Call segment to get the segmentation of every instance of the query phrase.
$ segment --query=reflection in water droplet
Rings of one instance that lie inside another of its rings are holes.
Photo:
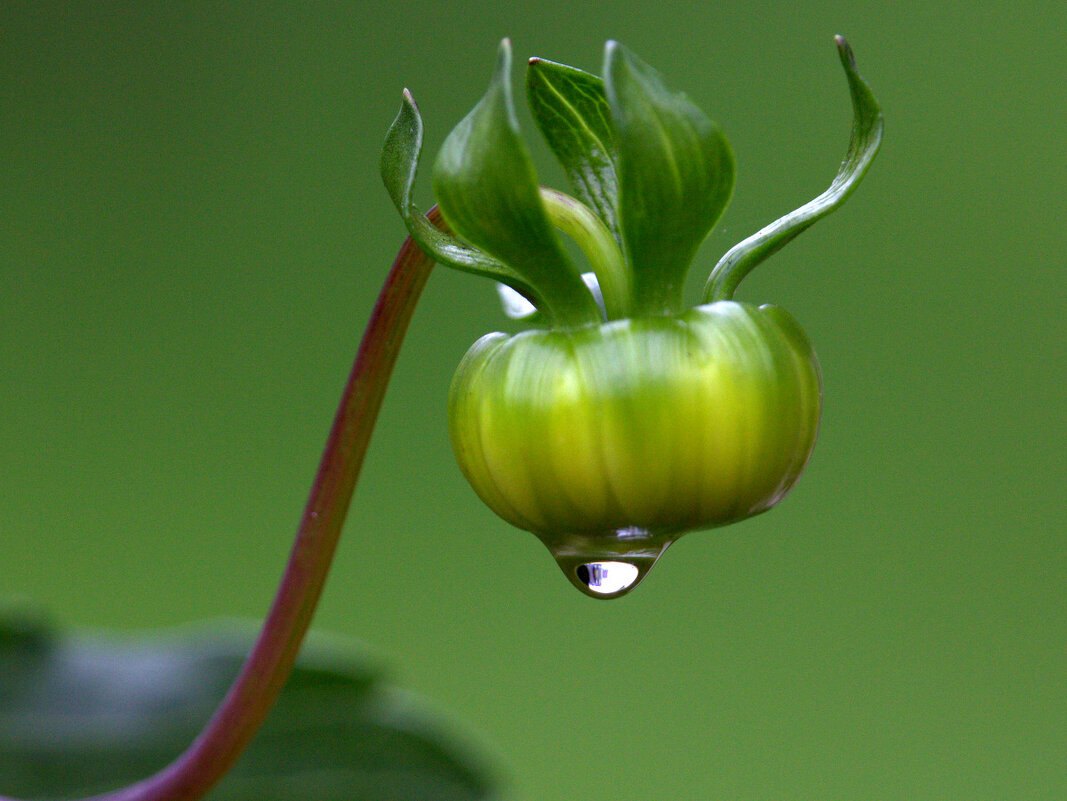
[[[589,597],[606,600],[622,597],[639,585],[661,555],[676,537],[676,534],[651,533],[635,526],[596,534],[549,534],[541,533],[537,535],[551,552],[563,573],[576,588]]]
[[[606,595],[620,592],[629,588],[638,579],[639,571],[637,567],[628,563],[613,561],[585,563],[577,567],[577,575],[580,581],[595,593]]]

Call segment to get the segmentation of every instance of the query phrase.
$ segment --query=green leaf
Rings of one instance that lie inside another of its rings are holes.
[[[880,147],[884,131],[884,122],[879,105],[868,85],[857,73],[853,52],[843,37],[837,36],[835,40],[848,83],[853,109],[853,125],[846,155],[829,188],[811,201],[767,226],[730,249],[713,269],[705,288],[705,302],[730,299],[743,278],[757,265],[776,252],[818,220],[840,207],[854,191],[870,166]]]
[[[544,303],[543,309],[555,324],[566,326],[594,323],[601,319],[595,303],[563,249],[542,207],[534,166],[518,128],[510,89],[510,46],[506,39],[501,45],[495,75],[485,96],[448,136],[436,160],[434,171],[434,191],[446,222],[458,235],[511,267],[537,290]]]
[[[564,168],[576,196],[596,211],[621,247],[622,243],[617,216],[618,187],[616,173],[617,148],[615,130],[602,79],[577,68],[541,59],[530,59],[527,74],[527,95],[535,121],[550,147]]]
[[[129,638],[88,636],[62,637],[41,624],[8,619],[0,624],[0,791],[22,797],[76,797],[103,792],[144,778],[166,765],[186,747],[207,720],[241,666],[253,638],[250,627],[229,625]],[[297,667],[266,723],[229,774],[207,797],[213,801],[468,801],[495,797],[480,765],[472,761],[414,701],[383,685],[379,669],[348,648],[315,636],[302,652]]]
[[[401,215],[412,237],[422,251],[439,263],[467,272],[491,278],[510,286],[537,306],[543,303],[534,289],[513,270],[485,253],[473,248],[435,226],[417,207],[411,197],[421,153],[423,137],[423,124],[417,107],[410,93],[405,88],[399,113],[387,132],[380,163],[381,176],[390,196]]]
[[[686,273],[696,251],[727,205],[733,187],[734,165],[732,150],[720,129],[683,94],[668,91],[657,72],[616,42],[607,42],[604,69],[607,97],[611,107],[618,138],[619,215],[626,254],[634,271],[634,290],[639,310],[649,313],[673,313],[680,310]]]

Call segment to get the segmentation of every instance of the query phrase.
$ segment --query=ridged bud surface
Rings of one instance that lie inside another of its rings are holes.
[[[782,499],[798,478],[814,446],[820,413],[821,383],[817,359],[804,333],[790,315],[776,307],[722,301],[690,309],[679,316],[634,318],[581,329],[528,331],[514,336],[490,334],[475,343],[459,367],[451,387],[449,407],[450,434],[458,463],[480,498],[504,520],[535,533],[548,543],[575,538],[592,542],[638,529],[669,542],[685,531],[722,525],[765,511]]]

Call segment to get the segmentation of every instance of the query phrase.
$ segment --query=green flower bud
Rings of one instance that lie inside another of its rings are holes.
[[[614,42],[607,45],[603,80],[567,66],[533,59],[527,87],[534,118],[571,179],[576,198],[540,187],[515,119],[509,83],[510,51],[505,41],[489,92],[447,139],[435,163],[434,188],[447,229],[432,226],[410,201],[423,131],[416,107],[408,94],[386,142],[381,172],[415,242],[438,262],[500,280],[508,314],[544,327],[509,336],[498,332],[479,339],[462,360],[450,389],[449,431],[459,466],[479,497],[501,518],[540,537],[573,584],[593,597],[614,598],[634,588],[670,543],[686,532],[736,522],[774,507],[795,484],[813,449],[820,415],[821,381],[816,354],[795,319],[777,307],[734,302],[732,293],[749,270],[848,198],[881,144],[882,117],[871,92],[856,72],[850,49],[837,38],[855,116],[849,151],[828,191],[732,248],[711,272],[702,305],[686,309],[681,297],[690,261],[725,206],[733,187],[733,154],[719,128],[683,95],[667,91],[656,72]],[[582,275],[562,248],[557,231],[572,237],[588,258],[594,273]]]
[[[820,374],[814,351],[796,322],[780,308],[722,301],[688,310],[680,316],[627,319],[576,330],[523,332],[517,335],[490,334],[478,341],[464,358],[452,383],[449,405],[450,432],[456,457],[465,476],[483,501],[504,520],[538,535],[560,560],[580,564],[632,558],[636,547],[653,558],[684,531],[723,525],[774,507],[795,483],[814,446],[820,411]],[[576,584],[579,579],[569,563],[564,570]]]

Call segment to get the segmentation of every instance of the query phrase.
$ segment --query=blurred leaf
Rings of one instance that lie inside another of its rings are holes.
[[[622,248],[617,217],[616,135],[602,79],[585,71],[562,64],[535,58],[530,61],[527,73],[527,93],[534,119],[552,150],[564,168],[576,196],[597,212]]]
[[[199,628],[136,638],[63,637],[38,622],[0,619],[0,792],[25,797],[73,797],[102,792],[144,778],[168,763],[190,743],[220,700],[241,665],[254,637],[249,627],[235,624]],[[266,723],[230,773],[207,797],[216,801],[471,801],[493,797],[486,776],[418,705],[382,684],[380,671],[347,649],[315,637],[303,650],[292,677]]]
[[[633,268],[634,293],[637,303],[648,313],[678,313],[686,275],[695,252],[724,210],[732,192],[734,173],[733,153],[720,128],[683,94],[667,90],[657,72],[615,41],[607,43],[605,61],[605,86],[618,135],[619,211],[626,256]]]
[[[506,39],[500,46],[496,69],[488,91],[472,111],[453,129],[442,146],[435,163],[433,185],[440,209],[450,227],[466,240],[508,265],[536,289],[545,304],[539,308],[555,322],[563,325],[595,323],[601,319],[598,308],[556,236],[541,201],[534,165],[518,128],[510,87],[510,47]]]

